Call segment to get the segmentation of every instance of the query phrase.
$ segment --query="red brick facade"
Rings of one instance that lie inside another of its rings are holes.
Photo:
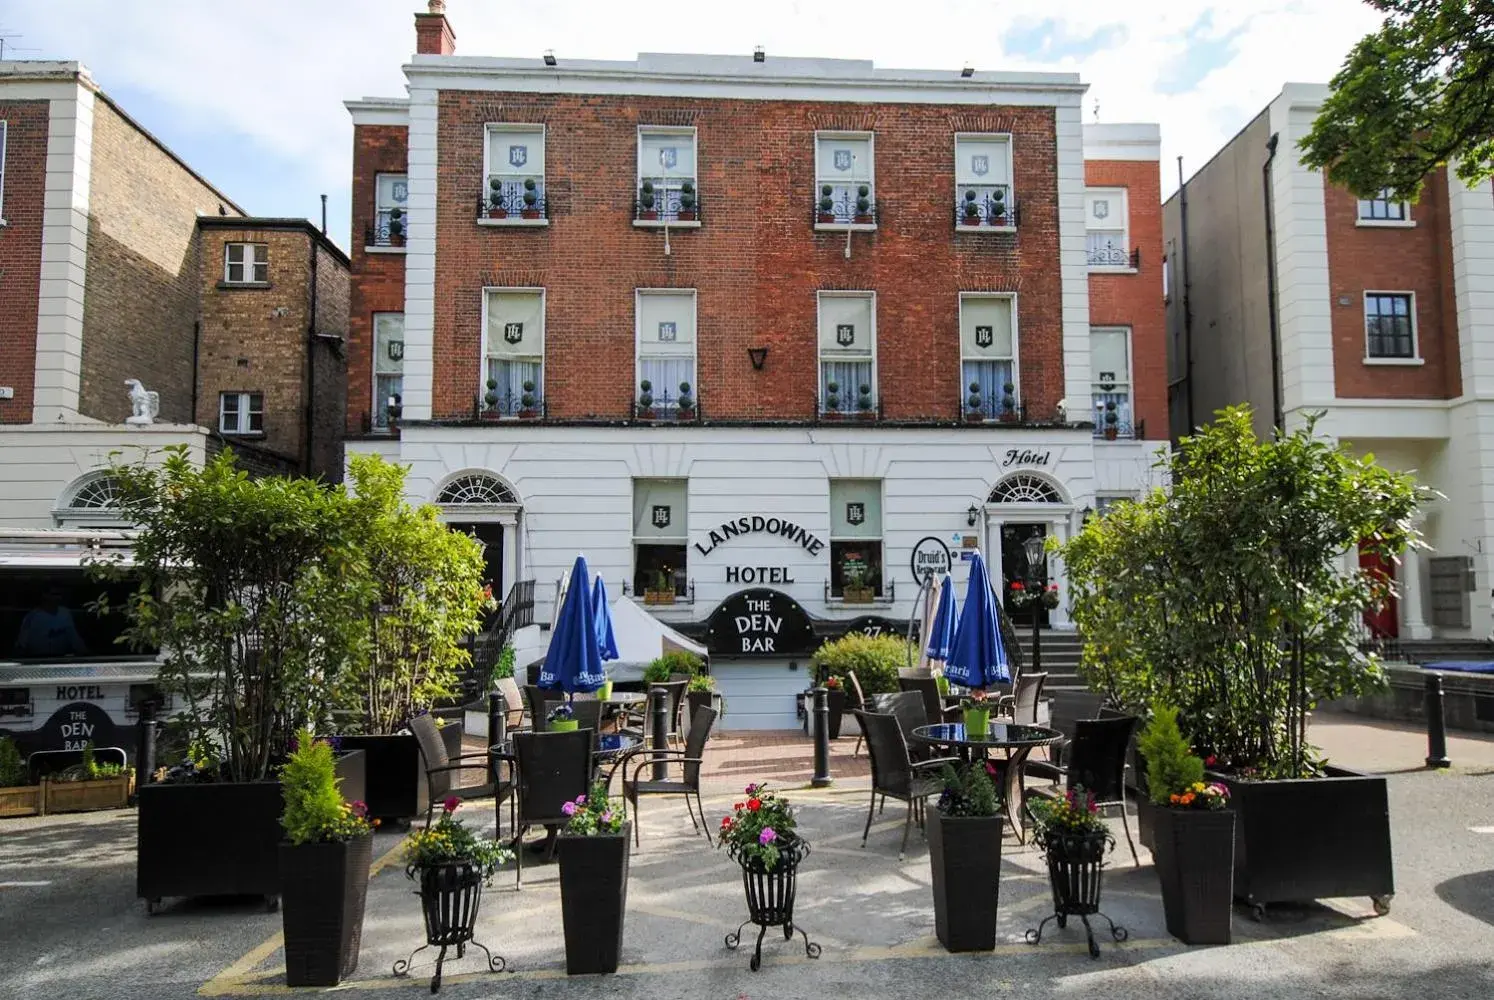
[[[347,393],[347,430],[351,435],[366,432],[372,408],[372,340],[373,314],[380,312],[404,312],[404,255],[397,252],[369,252],[365,232],[373,223],[378,173],[404,173],[407,168],[407,129],[402,126],[360,126],[354,128],[351,255],[353,274],[351,285],[347,349],[348,382]]]
[[[1140,251],[1136,273],[1093,273],[1089,279],[1091,325],[1098,326],[1125,326],[1130,327],[1135,421],[1145,423],[1145,438],[1163,440],[1168,434],[1166,335],[1165,306],[1162,289],[1163,249],[1160,184],[1159,161],[1086,160],[1086,185],[1127,189],[1130,247]]]
[[[43,215],[43,198],[49,127],[49,102],[45,100],[0,101],[0,120],[6,123],[3,201],[0,205],[0,217],[7,223],[0,230],[0,385],[12,387],[14,398],[0,401],[0,424],[29,423],[32,419]]]
[[[698,289],[697,393],[704,415],[716,419],[808,419],[814,414],[818,376],[816,291],[835,289],[875,290],[878,393],[887,420],[954,420],[960,417],[959,292],[1018,292],[1019,389],[1033,419],[1050,416],[1064,394],[1054,118],[1053,109],[924,105],[855,105],[804,102],[446,92],[440,95],[433,418],[470,417],[480,378],[483,286],[544,286],[547,294],[545,396],[551,418],[627,417],[635,396],[634,291],[637,287]],[[490,228],[475,223],[475,206],[482,189],[486,122],[541,123],[545,126],[549,228]],[[673,232],[667,258],[662,233],[632,227],[639,124],[696,126],[702,229]],[[812,231],[816,129],[873,131],[878,231],[851,235],[849,260],[846,234]],[[1014,189],[1022,217],[1017,235],[957,235],[954,225],[953,143],[956,132],[1009,132],[1013,135]],[[354,293],[355,343],[362,339],[376,290],[363,281]],[[371,167],[360,161],[355,169],[355,221],[371,207]],[[366,408],[361,374],[349,399],[352,420]],[[764,370],[753,370],[747,352],[756,346],[769,348]],[[352,354],[350,363],[365,370],[367,355]]]
[[[1336,395],[1341,398],[1455,398],[1462,390],[1453,282],[1446,173],[1441,169],[1427,179],[1420,202],[1410,207],[1411,227],[1358,225],[1358,198],[1324,181]],[[1412,292],[1415,298],[1417,348],[1422,365],[1366,364],[1365,291]]]

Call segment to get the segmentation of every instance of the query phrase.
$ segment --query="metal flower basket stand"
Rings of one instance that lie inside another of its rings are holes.
[[[1055,836],[1048,841],[1045,852],[1055,911],[1042,920],[1037,928],[1026,931],[1027,943],[1040,944],[1044,927],[1050,921],[1056,921],[1059,928],[1066,927],[1068,916],[1078,916],[1084,924],[1090,957],[1099,958],[1100,950],[1089,921],[1091,915],[1098,915],[1109,925],[1111,937],[1117,942],[1126,941],[1129,932],[1099,911],[1105,853],[1114,846],[1114,838],[1105,833],[1069,837]]]
[[[758,859],[732,854],[741,866],[750,917],[725,938],[726,947],[734,950],[739,946],[743,929],[750,923],[760,927],[754,953],[749,964],[752,971],[760,969],[762,941],[769,927],[782,927],[784,939],[789,941],[796,931],[804,938],[806,956],[818,959],[822,947],[809,939],[806,931],[796,927],[793,920],[798,865],[810,854],[809,843],[795,838],[781,846],[777,865],[771,870],[765,870]]]
[[[407,868],[407,875],[413,880],[419,872],[419,889],[426,934],[426,944],[419,947],[407,958],[396,962],[393,967],[394,976],[408,976],[415,955],[431,947],[439,948],[431,988],[433,995],[440,989],[443,965],[448,949],[455,948],[457,959],[464,958],[468,944],[482,950],[487,959],[488,971],[500,972],[506,969],[506,959],[491,953],[487,947],[474,940],[474,930],[480,906],[484,878],[476,868],[466,863]]]

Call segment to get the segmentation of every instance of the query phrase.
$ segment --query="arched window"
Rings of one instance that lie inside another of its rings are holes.
[[[482,474],[465,474],[453,479],[440,490],[436,503],[443,505],[493,504],[517,504],[518,500],[512,490],[494,476]]]
[[[991,491],[988,502],[995,504],[1062,504],[1064,501],[1057,489],[1048,481],[1035,475],[1020,473],[1001,480]]]
[[[88,474],[65,490],[53,512],[54,518],[60,526],[78,525],[87,526],[124,526],[123,515],[120,509],[121,485],[117,478],[105,472]]]
[[[109,475],[100,475],[85,482],[75,490],[67,506],[76,510],[117,510],[119,506],[121,487],[118,479]]]

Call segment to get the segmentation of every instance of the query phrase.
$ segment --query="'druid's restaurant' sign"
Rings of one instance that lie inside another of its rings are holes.
[[[709,556],[716,548],[732,538],[743,536],[765,535],[780,538],[801,548],[811,556],[817,556],[825,549],[825,542],[793,522],[782,518],[759,515],[745,515],[724,523],[709,532],[705,544],[698,542],[694,546],[701,556]],[[725,569],[725,581],[731,584],[759,584],[766,583],[782,585],[794,584],[790,566],[728,565]]]
[[[707,646],[713,655],[740,656],[747,655],[770,656],[808,654],[816,647],[814,628],[806,611],[794,599],[779,591],[761,588],[738,592],[721,603],[708,619]]]

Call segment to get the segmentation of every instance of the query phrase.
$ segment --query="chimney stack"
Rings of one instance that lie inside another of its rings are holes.
[[[427,13],[415,13],[417,41],[416,54],[451,55],[455,50],[455,36],[446,17],[444,0],[429,0]]]

